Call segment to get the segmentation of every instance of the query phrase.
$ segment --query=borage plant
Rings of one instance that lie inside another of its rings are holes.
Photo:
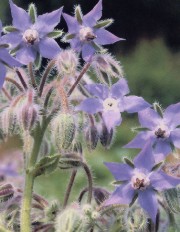
[[[30,4],[28,12],[18,7],[10,0],[10,5],[13,22],[12,26],[0,27],[3,34],[0,39],[0,85],[1,91],[0,106],[0,138],[2,142],[12,135],[20,136],[23,143],[24,188],[22,188],[22,180],[17,183],[8,178],[4,182],[4,176],[12,176],[16,179],[20,177],[14,166],[6,164],[0,167],[1,173],[0,197],[1,202],[0,230],[28,232],[33,231],[56,232],[75,231],[83,232],[104,231],[160,231],[169,225],[176,227],[175,214],[180,212],[179,199],[180,191],[178,187],[180,180],[178,172],[171,173],[170,169],[177,169],[177,164],[171,167],[163,163],[167,155],[180,147],[180,103],[169,106],[165,111],[155,102],[152,106],[141,97],[128,95],[130,91],[119,62],[101,46],[122,40],[105,29],[114,21],[112,19],[100,20],[102,13],[102,1],[100,0],[94,8],[84,16],[79,5],[75,7],[74,17],[62,12],[63,7],[52,12],[37,16],[35,4]],[[91,169],[85,159],[84,152],[87,148],[91,151],[95,149],[99,140],[104,147],[110,148],[115,132],[115,128],[121,124],[123,111],[130,113],[138,112],[139,120],[142,127],[136,128],[139,133],[126,147],[131,148],[142,148],[141,152],[132,161],[125,157],[123,164],[113,163],[105,163],[115,178],[115,191],[111,193],[107,190],[93,185]],[[62,205],[56,202],[52,204],[41,196],[34,193],[33,188],[36,177],[54,172],[58,168],[72,171]],[[88,187],[82,190],[77,201],[72,203],[68,203],[69,198],[78,169],[84,169],[88,182]],[[60,23],[61,13],[68,25],[68,33],[64,35],[62,31],[54,28]],[[62,51],[55,40],[62,36],[62,41],[70,43],[70,47]],[[42,58],[50,59],[42,72]],[[87,202],[81,201],[87,191]],[[94,79],[89,76],[96,74]],[[51,154],[56,148],[56,154]],[[47,140],[51,141],[47,146]]]

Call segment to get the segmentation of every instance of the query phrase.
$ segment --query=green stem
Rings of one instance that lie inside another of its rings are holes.
[[[63,206],[64,209],[66,206],[71,192],[74,182],[77,172],[77,170],[73,170],[71,175],[70,179],[66,192],[64,201]]]
[[[89,203],[90,204],[92,199],[93,189],[93,180],[91,172],[87,164],[86,163],[82,163],[83,165],[83,167],[86,173],[88,180],[88,198],[87,203]]]
[[[42,130],[39,124],[35,132],[34,140],[34,144],[32,152],[26,169],[25,184],[23,195],[21,213],[21,232],[30,232],[31,230],[31,207],[33,190],[34,178],[33,174],[29,173],[28,172],[27,170],[31,168],[35,165],[38,155],[42,141],[45,130],[47,125],[44,123],[43,122],[44,128],[43,126]]]
[[[35,88],[36,90],[37,87],[34,75],[33,70],[33,65],[31,61],[28,65],[28,69],[31,80],[31,83],[34,89]]]

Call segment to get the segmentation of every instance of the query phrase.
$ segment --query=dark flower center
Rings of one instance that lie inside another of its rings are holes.
[[[91,41],[95,39],[96,37],[94,34],[89,32],[89,33],[86,34],[85,38],[87,41]]]
[[[88,42],[93,41],[96,37],[96,36],[93,32],[92,28],[88,27],[82,26],[79,32],[79,36],[80,40],[84,42]]]
[[[23,35],[23,38],[25,42],[31,45],[34,45],[35,42],[39,40],[39,35],[37,31],[33,29],[29,29],[25,31]]]
[[[142,189],[143,188],[144,189],[146,187],[144,183],[144,179],[142,179],[136,178],[136,181],[134,183],[134,188],[137,189]]]
[[[157,128],[159,129],[155,131],[155,134],[157,138],[165,138],[166,136],[165,135],[166,131],[161,129],[162,128]]]

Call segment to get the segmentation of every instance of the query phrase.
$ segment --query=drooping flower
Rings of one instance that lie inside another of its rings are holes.
[[[145,141],[150,140],[152,143],[152,145],[159,161],[163,159],[172,151],[172,147],[174,146],[178,148],[180,148],[180,128],[177,127],[180,125],[180,103],[176,103],[178,104],[173,104],[168,107],[167,108],[164,112],[162,116],[162,117],[154,110],[149,108],[142,111],[138,113],[139,119],[139,121],[141,125],[145,130],[140,132],[132,141],[125,146],[127,148],[142,148]]]
[[[155,168],[155,162],[154,157],[152,153],[152,147],[150,142],[147,142],[142,151],[134,158],[134,165],[132,162],[132,165],[115,163],[105,163],[105,164],[115,178],[117,183],[120,182],[124,182],[120,186],[119,185],[109,198],[104,203],[105,206],[115,204],[128,204],[132,203],[136,196],[138,198],[138,202],[143,209],[147,212],[154,222],[156,218],[158,207],[158,203],[156,195],[156,191],[161,191],[167,189],[172,188],[179,184],[180,184],[180,178],[175,178],[164,173],[160,168],[156,170]]]
[[[13,31],[4,36],[4,40],[11,45],[12,48],[16,48],[16,58],[22,63],[26,65],[31,62],[34,62],[37,57],[38,53],[43,57],[50,59],[54,58],[60,50],[60,48],[56,41],[53,39],[52,32],[54,32],[55,26],[59,23],[62,10],[62,7],[59,9],[52,12],[37,16],[36,15],[35,8],[33,14],[34,18],[31,17],[30,12],[28,13],[23,9],[17,6],[10,0],[10,4],[13,21]]]
[[[109,131],[116,126],[120,125],[122,120],[121,116],[121,112],[127,111],[128,113],[132,113],[140,111],[148,107],[150,107],[150,104],[145,101],[142,97],[132,96],[124,96],[129,93],[129,90],[127,82],[124,78],[122,78],[110,88],[106,85],[100,84],[93,84],[85,85],[86,90],[95,97],[85,99],[85,100],[81,102],[81,103],[76,109],[80,111],[83,111],[89,114],[94,114],[100,112],[102,113],[102,115],[104,122],[106,126]]]
[[[0,90],[2,86],[3,85],[6,74],[6,65],[11,67],[15,66],[18,67],[22,65],[12,57],[9,53],[7,49],[8,45],[6,44],[1,36],[2,30],[2,24],[0,20]]]
[[[81,10],[80,6],[75,7],[75,17],[73,17],[67,14],[63,13],[63,15],[68,27],[68,33],[65,37],[65,41],[70,42],[72,49],[77,50],[75,51],[80,52],[82,51],[82,56],[84,60],[88,60],[92,57],[96,50],[98,46],[99,45],[103,45],[112,44],[122,39],[114,35],[104,28],[108,26],[114,21],[111,19],[97,22],[102,16],[102,0],[100,0],[96,5],[90,12],[83,16]]]

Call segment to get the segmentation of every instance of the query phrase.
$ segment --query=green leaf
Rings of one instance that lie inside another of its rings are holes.
[[[138,194],[136,193],[133,198],[129,205],[130,208],[135,202],[138,197]]]
[[[83,20],[82,21],[83,15],[82,14],[81,7],[78,5],[75,9],[75,17],[80,24],[82,24]]]
[[[35,70],[39,70],[40,67],[42,62],[42,55],[41,57],[40,53],[38,53],[34,62],[35,68]]]
[[[74,34],[67,34],[63,37],[63,41],[66,42],[69,40],[73,39],[76,35]]]
[[[122,181],[116,180],[118,181],[114,181],[113,180],[112,185],[120,185],[126,182],[127,181]]]
[[[153,167],[151,171],[157,171],[155,170],[159,169],[159,167],[164,163],[162,162],[159,163],[154,166]]]
[[[94,28],[99,29],[97,28],[102,28],[110,26],[114,21],[113,19],[105,19],[107,20],[102,20],[98,22],[97,23],[94,27]]]
[[[29,6],[28,12],[30,16],[32,23],[35,23],[37,18],[37,11],[35,6],[32,2]]]
[[[154,102],[156,103],[153,103],[153,107],[156,112],[163,118],[163,110],[159,103],[158,102]]]
[[[54,30],[54,31],[47,34],[48,37],[51,38],[57,39],[58,38],[62,36],[63,32],[62,30]]]
[[[4,34],[5,33],[8,33],[17,31],[19,30],[12,26],[5,26],[3,29]]]
[[[37,163],[33,169],[34,170],[30,170],[30,172],[34,174],[35,177],[45,174],[49,174],[53,172],[54,172],[58,165],[60,157],[60,155],[54,155],[52,156],[48,156],[44,157]]]
[[[134,165],[131,160],[130,160],[126,157],[123,158],[123,159],[126,164],[133,168],[134,168]]]

